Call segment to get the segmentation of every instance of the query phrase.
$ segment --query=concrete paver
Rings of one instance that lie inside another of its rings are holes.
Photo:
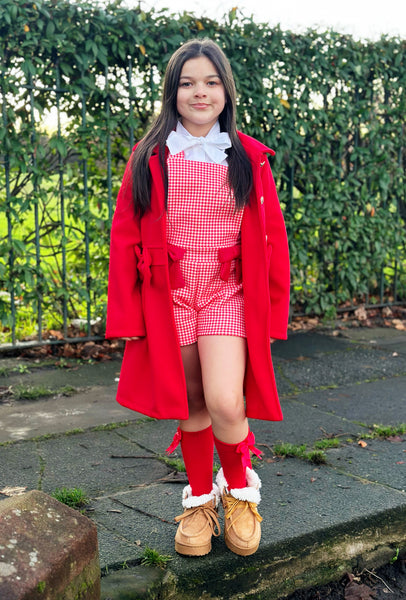
[[[11,445],[0,445],[0,491],[6,486],[19,486],[51,492],[57,487],[82,487],[92,498],[89,515],[98,526],[101,566],[110,570],[121,566],[138,565],[147,545],[172,558],[163,577],[151,578],[162,594],[184,599],[279,598],[292,591],[340,577],[345,571],[363,565],[378,566],[392,557],[397,548],[406,549],[406,434],[391,440],[369,439],[370,428],[376,423],[395,426],[406,422],[406,336],[393,330],[346,330],[343,336],[334,337],[327,332],[294,333],[286,343],[276,342],[273,350],[285,421],[276,423],[252,421],[251,425],[264,456],[256,467],[263,483],[260,512],[264,518],[262,542],[258,551],[253,557],[238,557],[227,550],[222,537],[214,539],[212,553],[205,557],[190,559],[176,555],[173,548],[173,539],[176,528],[172,518],[182,511],[180,498],[185,476],[170,480],[173,470],[161,460],[176,428],[176,422],[154,421],[120,407],[114,401],[118,363],[86,365],[73,371],[63,370],[63,385],[76,385],[79,389],[75,395],[0,406],[0,442],[13,441]],[[311,451],[316,441],[337,436],[342,446],[326,450],[326,464],[318,465],[296,458],[276,458],[272,449],[277,442],[304,445]],[[35,371],[35,382],[47,382],[51,372],[54,387],[59,376],[51,369]],[[126,573],[126,587],[131,574],[138,583],[143,568],[136,566]],[[15,385],[13,376],[0,378],[0,386]],[[54,433],[51,439],[41,438],[29,441],[34,437]],[[94,427],[117,423],[117,429]],[[367,441],[366,448],[357,444],[359,437]],[[102,590],[107,589],[108,577],[104,577]],[[29,381],[29,374],[22,373],[23,382]],[[65,436],[72,429],[85,430]],[[108,597],[108,591],[102,591],[102,600]]]

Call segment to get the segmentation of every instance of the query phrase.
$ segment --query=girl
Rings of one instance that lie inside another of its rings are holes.
[[[119,404],[158,419],[176,419],[181,421],[168,452],[172,452],[180,442],[189,482],[183,492],[183,514],[175,518],[179,524],[175,539],[176,552],[187,555],[204,555],[210,551],[212,534],[219,535],[217,508],[220,497],[225,511],[225,542],[236,554],[249,555],[257,550],[260,539],[260,479],[251,466],[250,451],[259,454],[246,418],[282,420],[271,359],[270,344],[276,339],[286,339],[289,301],[289,258],[285,227],[267,157],[275,152],[236,130],[236,93],[230,65],[221,49],[208,38],[185,42],[171,57],[165,75],[161,112],[149,131],[134,149],[125,172],[112,225],[106,337],[127,339],[117,396]],[[213,485],[213,449],[214,443],[222,466]]]

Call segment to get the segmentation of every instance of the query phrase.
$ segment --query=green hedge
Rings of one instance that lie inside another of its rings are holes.
[[[141,137],[158,105],[160,79],[171,54],[184,40],[203,35],[218,41],[231,61],[239,93],[239,127],[277,150],[272,165],[287,223],[292,261],[292,298],[295,311],[330,315],[343,303],[406,299],[404,224],[406,212],[404,172],[405,168],[406,42],[395,38],[383,38],[377,42],[363,42],[332,31],[297,34],[255,22],[234,9],[219,22],[185,13],[175,15],[160,11],[129,10],[116,1],[103,7],[50,0],[31,2],[0,0],[0,40],[2,121],[0,127],[0,319],[7,328],[17,319],[17,337],[25,332],[17,315],[38,311],[41,326],[55,327],[75,316],[91,318],[104,316],[108,253],[108,236],[114,200],[132,143]],[[61,116],[59,132],[48,133],[46,114],[57,107]],[[17,318],[12,318],[14,302]]]

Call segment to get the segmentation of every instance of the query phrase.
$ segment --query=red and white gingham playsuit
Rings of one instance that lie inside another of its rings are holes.
[[[175,274],[171,283],[175,322],[181,346],[194,343],[200,335],[229,335],[246,337],[245,329],[244,306],[241,276],[241,256],[240,233],[243,209],[236,210],[234,198],[228,183],[228,166],[184,159],[184,152],[167,156],[168,179],[167,236],[170,263],[170,273]]]

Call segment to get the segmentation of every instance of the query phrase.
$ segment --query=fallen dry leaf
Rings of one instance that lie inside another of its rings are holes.
[[[62,332],[58,330],[49,330],[49,336],[58,340],[63,340],[64,338],[64,336]]]
[[[399,436],[390,436],[386,438],[387,441],[392,442],[403,442],[403,438]]]
[[[358,320],[363,321],[367,320],[368,316],[364,305],[361,306],[353,312],[355,316]]]
[[[398,330],[402,330],[400,331],[406,330],[405,324],[404,321],[403,321],[399,319],[394,319],[393,318],[392,323],[395,327]]]
[[[344,596],[345,600],[372,600],[375,596],[375,592],[368,586],[364,584],[360,584],[356,583],[355,578],[352,574],[348,574],[349,580],[345,588],[344,592]]]

